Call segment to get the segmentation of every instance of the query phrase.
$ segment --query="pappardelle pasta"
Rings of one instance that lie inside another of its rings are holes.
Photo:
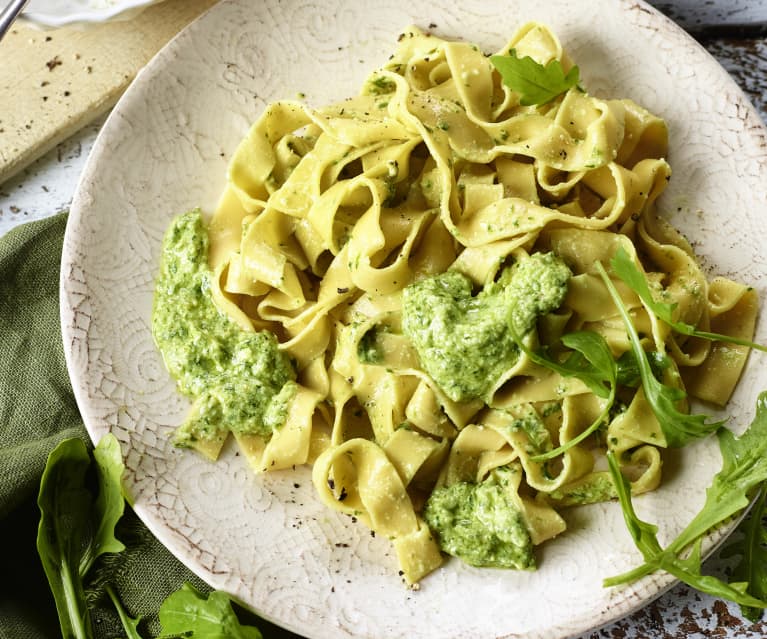
[[[566,531],[562,508],[612,499],[617,495],[604,456],[612,450],[635,494],[655,489],[661,480],[662,451],[711,430],[688,411],[689,396],[724,406],[745,365],[749,346],[705,339],[681,326],[751,340],[757,313],[756,293],[744,285],[720,277],[708,282],[685,238],[655,213],[655,203],[669,179],[666,123],[629,99],[597,99],[575,84],[544,100],[532,100],[504,81],[497,65],[474,44],[441,39],[412,27],[401,34],[393,57],[366,80],[358,96],[318,109],[293,100],[271,103],[243,140],[230,163],[227,189],[209,223],[196,211],[177,217],[166,235],[152,321],[153,333],[169,370],[194,405],[174,440],[215,460],[230,432],[257,474],[310,463],[318,497],[331,508],[352,515],[392,542],[406,583],[415,584],[453,554],[471,565],[534,569],[534,547]],[[532,22],[520,28],[498,55],[571,75],[574,67],[552,31]],[[656,311],[661,305],[673,316],[671,322]]]

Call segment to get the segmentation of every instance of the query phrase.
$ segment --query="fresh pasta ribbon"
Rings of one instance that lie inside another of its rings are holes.
[[[313,482],[322,501],[335,509],[358,518],[379,534],[386,536],[393,542],[405,580],[411,585],[443,563],[439,549],[424,523],[416,514],[398,470],[379,446],[371,441],[356,438],[330,448],[315,461],[313,468]]]
[[[261,436],[244,433],[235,433],[234,435],[240,449],[243,453],[252,469],[257,473],[280,470],[307,463],[311,459],[315,459],[329,444],[330,427],[329,416],[320,403],[322,398],[320,394],[297,384],[289,404],[284,424],[268,439]]]

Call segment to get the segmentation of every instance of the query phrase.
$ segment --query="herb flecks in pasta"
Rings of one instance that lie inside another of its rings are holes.
[[[708,282],[688,242],[656,213],[656,202],[669,180],[666,123],[631,100],[596,97],[577,86],[579,73],[554,34],[541,24],[529,23],[517,30],[497,54],[526,70],[525,85],[507,82],[478,46],[406,29],[390,59],[364,82],[358,95],[324,107],[288,100],[271,103],[241,142],[229,166],[228,185],[206,230],[196,219],[189,258],[179,253],[161,269],[156,300],[169,311],[153,325],[159,345],[178,347],[181,359],[165,351],[168,368],[195,401],[188,424],[205,419],[215,426],[210,442],[205,427],[181,426],[180,441],[214,457],[229,430],[257,474],[309,463],[319,500],[391,540],[404,582],[414,585],[442,564],[444,550],[475,564],[532,568],[536,546],[565,532],[561,508],[617,497],[606,459],[609,450],[634,495],[655,489],[661,483],[662,449],[688,437],[662,423],[673,408],[675,421],[704,433],[716,425],[689,416],[689,397],[726,404],[742,371],[749,347],[700,338],[710,332],[751,340],[757,311],[756,294],[745,286],[720,277]],[[256,398],[260,428],[241,425],[224,392],[246,403]],[[604,279],[597,266],[616,259],[621,266]],[[240,351],[256,339],[263,357]],[[187,368],[201,371],[198,382],[186,375]],[[634,271],[647,281],[637,287]],[[658,415],[658,398],[668,410]]]

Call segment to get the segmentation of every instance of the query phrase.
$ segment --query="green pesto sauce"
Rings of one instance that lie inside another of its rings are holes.
[[[295,391],[295,374],[287,356],[278,350],[276,337],[268,332],[248,332],[241,329],[215,306],[210,291],[212,274],[207,264],[208,236],[199,211],[195,210],[175,218],[165,235],[159,275],[156,284],[152,317],[152,333],[170,374],[176,379],[181,392],[194,398],[194,404],[186,421],[176,432],[176,445],[187,446],[200,439],[214,439],[226,431],[267,437],[284,422],[289,401]]]
[[[514,420],[510,426],[511,431],[522,431],[526,433],[528,437],[529,443],[527,452],[531,455],[539,454],[547,451],[552,448],[552,444],[550,435],[539,415],[532,410],[529,414]]]
[[[413,342],[425,370],[453,401],[464,401],[485,397],[502,374],[515,364],[520,352],[509,328],[510,322],[520,337],[532,330],[538,317],[559,307],[564,299],[571,274],[564,262],[552,253],[537,253],[523,259],[504,271],[498,281],[489,284],[475,296],[472,292],[472,281],[463,274],[451,271],[416,282],[403,291],[402,316],[403,331]]]
[[[437,538],[440,548],[446,553],[458,557],[471,566],[533,570],[536,566],[531,538],[521,513],[508,494],[508,474],[515,471],[507,468],[498,468],[487,479],[479,484],[460,482],[433,491],[426,504],[423,517]]]
[[[597,474],[591,477],[587,481],[571,487],[567,487],[554,491],[549,494],[550,498],[557,501],[560,505],[565,506],[583,505],[608,501],[616,499],[618,495],[609,473],[606,472],[602,474]]]

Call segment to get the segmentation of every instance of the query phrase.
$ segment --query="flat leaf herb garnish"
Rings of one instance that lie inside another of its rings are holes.
[[[544,66],[528,56],[518,57],[515,50],[511,49],[508,55],[492,55],[489,60],[500,74],[504,84],[520,95],[520,104],[527,106],[545,104],[577,85],[580,78],[578,65],[573,66],[565,75],[561,62],[555,59]]]

